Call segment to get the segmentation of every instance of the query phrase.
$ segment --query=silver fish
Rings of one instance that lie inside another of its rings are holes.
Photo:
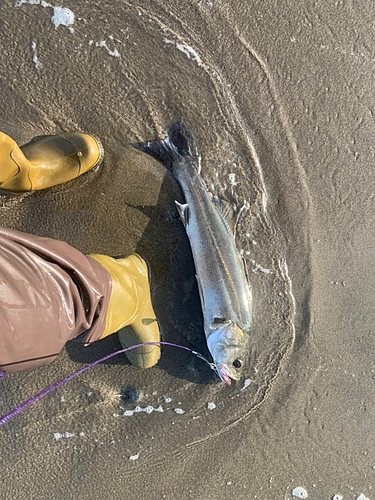
[[[186,128],[181,123],[175,123],[170,129],[167,138],[161,141],[153,141],[142,145],[141,149],[161,161],[173,174],[182,189],[185,199],[185,205],[175,202],[189,239],[193,255],[204,320],[204,329],[208,347],[222,381],[229,387],[231,380],[239,380],[252,335],[252,299],[250,286],[246,278],[244,265],[237,252],[233,234],[224,216],[223,203],[212,198],[209,194],[192,155],[192,139]]]

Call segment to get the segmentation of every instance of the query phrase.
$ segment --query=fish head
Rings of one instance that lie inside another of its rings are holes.
[[[208,338],[207,342],[209,350],[213,358],[220,377],[226,386],[230,385],[232,380],[239,380],[250,342],[250,335],[241,328],[235,323],[230,320],[219,320],[216,318],[210,326],[211,332]]]

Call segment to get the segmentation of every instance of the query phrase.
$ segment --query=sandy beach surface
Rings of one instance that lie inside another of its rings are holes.
[[[202,326],[202,316],[190,247],[173,201],[183,199],[177,183],[161,164],[139,151],[134,145],[163,136],[174,121],[184,122],[193,134],[208,190],[243,209],[237,229],[236,244],[247,265],[254,297],[254,337],[242,380],[227,389],[203,361],[182,350],[165,347],[159,364],[150,370],[135,369],[122,354],[95,367],[35,403],[0,428],[1,465],[0,498],[16,500],[169,499],[348,500],[375,500],[374,231],[375,208],[374,193],[374,39],[375,13],[370,2],[194,0],[142,0],[77,1],[3,0],[0,6],[0,80],[1,86],[0,129],[22,145],[36,137],[67,131],[96,133],[104,145],[105,157],[101,167],[67,184],[20,196],[0,195],[0,225],[66,241],[83,252],[119,256],[135,250],[147,259],[152,269],[152,297],[165,341],[185,344],[208,356]],[[86,348],[70,343],[50,366],[0,379],[0,411],[2,415],[46,387],[121,346],[114,335]]]

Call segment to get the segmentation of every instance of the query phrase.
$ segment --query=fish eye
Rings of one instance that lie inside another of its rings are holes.
[[[233,364],[234,368],[238,369],[241,368],[242,364],[242,361],[239,359],[237,359],[233,361]]]

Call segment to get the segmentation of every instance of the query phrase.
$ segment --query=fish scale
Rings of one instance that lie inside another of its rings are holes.
[[[215,317],[228,317],[242,325],[247,319],[249,308],[246,301],[242,304],[239,299],[239,294],[246,293],[248,287],[243,278],[243,272],[239,266],[237,253],[234,244],[234,239],[221,214],[213,204],[194,165],[188,164],[178,168],[173,172],[183,191],[190,212],[189,221],[184,224],[190,241],[198,278],[200,282],[206,285],[201,288],[202,294],[210,299],[203,299],[204,317],[209,326],[213,321]],[[230,286],[223,289],[222,283],[227,280]],[[207,250],[212,249],[216,258],[212,258]],[[233,285],[236,280],[237,286]],[[196,184],[200,184],[199,189]]]

